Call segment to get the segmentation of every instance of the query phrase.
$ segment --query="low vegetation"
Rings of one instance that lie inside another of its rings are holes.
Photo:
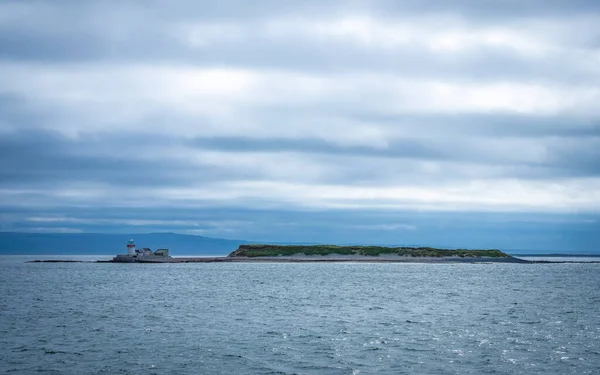
[[[401,256],[424,257],[449,257],[453,256],[464,257],[492,257],[497,258],[510,256],[497,249],[487,250],[476,250],[458,249],[452,250],[427,247],[394,247],[372,246],[347,246],[325,245],[279,245],[257,244],[247,244],[245,245],[240,245],[238,249],[230,254],[229,257],[267,257],[288,256],[301,254],[308,255],[331,255],[329,254],[346,255],[377,256],[389,254],[395,254]]]

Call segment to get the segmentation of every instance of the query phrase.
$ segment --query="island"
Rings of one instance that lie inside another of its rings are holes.
[[[111,260],[92,261],[98,263],[204,263],[217,262],[407,262],[430,263],[489,263],[493,262],[510,263],[531,263],[533,262],[511,256],[497,249],[476,250],[472,249],[442,249],[430,247],[405,247],[368,246],[350,245],[343,246],[335,245],[289,245],[267,244],[243,244],[227,256],[207,257],[172,257],[168,249],[161,249],[154,251],[148,248],[137,249],[132,238],[126,245],[127,253],[117,255]],[[61,262],[76,262],[87,263],[91,261],[63,260],[35,260],[29,262],[46,262],[50,263]]]
[[[348,261],[387,262],[496,262],[527,263],[527,261],[513,257],[497,249],[478,250],[468,249],[441,249],[430,247],[398,247],[350,245],[346,246],[330,245],[281,245],[259,244],[244,244],[227,256],[232,260],[261,261],[317,262],[330,261],[328,262]]]

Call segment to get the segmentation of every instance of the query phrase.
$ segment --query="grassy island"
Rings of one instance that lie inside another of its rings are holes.
[[[510,256],[499,250],[494,249],[490,250],[476,250],[458,249],[452,250],[427,247],[394,247],[372,246],[348,246],[326,245],[279,245],[257,244],[240,245],[238,249],[230,254],[229,257],[274,257],[298,255],[314,256],[315,255],[342,255],[367,256],[376,257],[382,255],[393,255],[415,257],[446,257],[477,258],[481,257],[500,258],[510,258]]]

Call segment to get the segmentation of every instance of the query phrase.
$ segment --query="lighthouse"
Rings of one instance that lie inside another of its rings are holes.
[[[127,254],[131,256],[135,255],[135,246],[136,246],[133,239],[131,239],[128,241],[127,248]]]

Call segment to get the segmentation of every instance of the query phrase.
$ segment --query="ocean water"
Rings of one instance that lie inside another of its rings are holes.
[[[518,258],[527,260],[540,261],[564,262],[596,262],[600,263],[600,257],[596,256],[575,256],[577,257],[571,256],[518,256]]]
[[[312,264],[277,263],[263,264],[237,263],[171,264],[24,263],[26,257],[2,256],[0,262],[0,373],[15,374],[43,373],[54,374],[592,374],[600,374],[600,264],[396,264],[342,263]]]

